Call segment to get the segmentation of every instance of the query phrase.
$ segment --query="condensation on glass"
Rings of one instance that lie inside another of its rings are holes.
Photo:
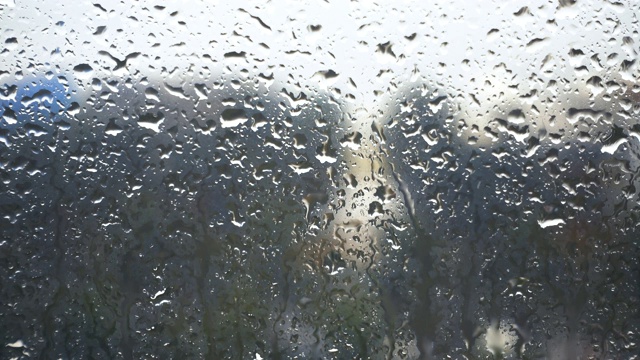
[[[640,352],[639,181],[640,162],[639,7],[634,1],[575,1],[489,2],[457,1],[409,2],[287,1],[94,2],[1,0],[0,13],[0,358],[350,359],[537,358],[560,359],[633,358]]]

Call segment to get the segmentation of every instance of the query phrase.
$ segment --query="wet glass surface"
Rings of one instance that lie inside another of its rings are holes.
[[[640,170],[639,8],[634,1],[535,1],[524,7],[516,2],[435,1],[426,6],[408,2],[204,2],[61,2],[5,0],[0,5],[0,359],[17,358],[366,359],[539,359],[633,359],[639,351],[640,299],[638,174]]]

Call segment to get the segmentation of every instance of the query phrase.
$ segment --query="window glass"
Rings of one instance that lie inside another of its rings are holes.
[[[138,1],[0,1],[0,358],[350,359],[543,358],[553,359],[632,358],[639,353],[640,299],[638,175],[640,168],[639,6],[633,1],[496,1],[362,2],[350,1]]]

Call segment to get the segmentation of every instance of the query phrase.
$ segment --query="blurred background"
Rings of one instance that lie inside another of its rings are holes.
[[[634,2],[590,1],[477,2],[377,3],[348,1],[302,2],[106,2],[86,3],[0,0],[0,318],[0,358],[20,358],[403,359],[538,359],[634,358],[638,352],[640,276],[638,180],[640,145],[640,111],[638,9]]]

